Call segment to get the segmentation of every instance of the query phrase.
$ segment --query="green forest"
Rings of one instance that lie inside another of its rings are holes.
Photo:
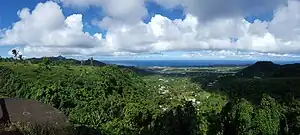
[[[80,61],[70,59],[46,58],[19,60],[0,58],[0,93],[2,97],[33,99],[48,104],[62,111],[68,118],[72,128],[69,134],[84,135],[300,135],[300,103],[298,99],[300,95],[300,78],[298,64],[282,66],[267,62],[260,62],[240,70],[235,74],[215,74],[192,73],[187,76],[178,76],[150,73],[131,67],[124,67],[113,65],[108,65],[92,59]]]

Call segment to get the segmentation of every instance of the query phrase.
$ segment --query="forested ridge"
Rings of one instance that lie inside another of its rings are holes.
[[[219,81],[212,87],[208,88],[203,84],[212,78],[208,76],[203,76],[199,79],[193,79],[185,77],[178,78],[156,75],[140,75],[129,68],[110,65],[95,65],[92,59],[87,62],[75,63],[69,63],[62,60],[56,60],[45,58],[38,61],[23,60],[1,59],[0,66],[0,92],[2,97],[15,97],[33,99],[49,104],[65,113],[74,127],[74,134],[133,135],[246,135],[295,135],[300,134],[300,102],[298,101],[299,81],[298,77],[277,79],[275,78],[262,78],[258,80],[250,77],[243,77],[243,80],[236,76],[223,76],[215,79]]]

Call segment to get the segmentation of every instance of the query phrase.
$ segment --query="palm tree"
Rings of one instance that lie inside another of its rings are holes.
[[[13,48],[12,53],[14,56],[14,58],[17,58],[19,51],[18,52],[15,48],[14,50]]]
[[[18,58],[21,60],[23,60],[23,55],[18,55]]]

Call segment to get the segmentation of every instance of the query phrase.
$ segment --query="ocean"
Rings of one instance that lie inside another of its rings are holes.
[[[253,64],[257,61],[251,61],[231,60],[110,60],[108,61],[101,61],[107,64],[113,64],[126,66],[145,67],[192,67],[211,66],[241,66]],[[273,61],[274,63],[279,64],[291,64],[299,62],[297,61]]]

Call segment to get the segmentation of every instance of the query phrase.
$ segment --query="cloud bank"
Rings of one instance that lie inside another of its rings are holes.
[[[257,54],[282,55],[300,53],[300,2],[296,0],[230,0],[225,2],[221,2],[216,0],[207,1],[203,0],[125,0],[85,0],[60,0],[63,6],[73,7],[74,9],[81,8],[102,8],[107,16],[98,21],[94,21],[93,24],[108,31],[105,35],[98,33],[92,35],[83,30],[83,25],[82,14],[74,14],[66,17],[63,13],[62,8],[58,3],[51,1],[40,3],[33,9],[24,8],[17,13],[20,20],[12,24],[12,28],[3,28],[0,33],[0,45],[24,45],[24,54],[29,55],[81,55],[85,56],[94,55],[111,55],[115,56],[128,54],[133,55],[144,53],[151,53],[169,51],[198,51],[205,50],[226,51],[233,52],[240,51],[257,52]],[[183,7],[186,17],[182,19],[171,20],[167,16],[156,14],[150,20],[148,24],[141,20],[148,14],[145,5],[146,2],[154,2],[170,10],[179,6]],[[271,21],[265,21],[255,20],[253,24],[245,20],[245,16],[258,14],[272,10],[274,14]]]

